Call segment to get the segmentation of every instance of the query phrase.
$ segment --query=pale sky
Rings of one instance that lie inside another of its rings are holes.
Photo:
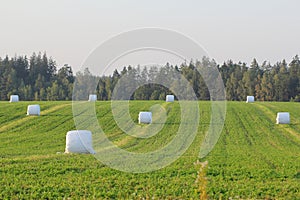
[[[272,63],[285,59],[289,62],[296,54],[300,54],[300,14],[299,10],[300,0],[184,0],[76,0],[0,0],[0,17],[1,21],[0,38],[0,56],[30,55],[34,52],[45,52],[57,61],[58,67],[68,63],[76,72],[90,53],[102,43],[113,36],[129,30],[146,27],[156,27],[169,29],[177,31],[193,39],[204,47],[212,58],[216,59],[219,64],[231,58],[234,62],[243,61],[249,64],[254,57],[260,62],[267,60]]]

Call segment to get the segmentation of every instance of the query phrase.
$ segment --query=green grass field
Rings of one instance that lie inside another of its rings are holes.
[[[191,146],[182,157],[167,167],[157,171],[140,174],[126,173],[111,169],[100,162],[92,155],[63,154],[65,147],[65,138],[67,131],[75,129],[72,112],[72,102],[22,102],[16,103],[0,102],[0,199],[61,199],[65,198],[82,199],[199,199],[198,183],[195,183],[199,166],[195,166],[201,142],[208,127],[210,116],[210,102],[199,102],[201,117],[198,130],[198,135]],[[210,199],[300,199],[300,104],[275,102],[247,104],[243,102],[228,102],[225,125],[221,136],[217,144],[211,153],[201,161],[208,160],[208,167],[206,175],[208,181],[207,192]],[[179,103],[167,104],[162,101],[131,101],[130,106],[131,116],[137,116],[139,111],[148,109],[156,103],[171,107],[167,121],[179,123],[166,123],[163,129],[156,135],[147,139],[138,139],[125,135],[114,122],[111,111],[110,102],[97,102],[97,115],[101,126],[109,139],[122,148],[129,151],[148,152],[164,146],[171,140],[179,126],[180,118]],[[291,112],[291,125],[275,125],[276,113],[281,111]],[[26,116],[27,105],[36,103],[41,104],[41,117]]]

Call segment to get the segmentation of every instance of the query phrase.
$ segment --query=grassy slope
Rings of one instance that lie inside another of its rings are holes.
[[[55,152],[63,152],[65,147],[65,136],[66,132],[75,128],[72,116],[71,102],[37,102],[41,105],[42,117],[26,117],[26,106],[35,102],[21,102],[13,104],[5,102],[0,102],[0,200],[7,197],[22,198],[61,198],[65,197],[84,198],[135,198],[146,197],[167,198],[198,198],[195,181],[197,169],[193,164],[197,159],[201,139],[207,129],[209,121],[209,102],[200,102],[201,118],[198,137],[184,156],[169,166],[156,172],[141,174],[135,174],[125,173],[110,169],[99,162],[91,155],[71,155],[59,154]],[[226,122],[221,138],[215,148],[205,160],[209,160],[209,168],[207,174],[209,180],[208,193],[211,198],[277,198],[300,199],[300,116],[299,112],[300,104],[296,103],[263,103],[247,104],[240,102],[228,102]],[[108,137],[123,148],[128,150],[141,152],[153,150],[163,146],[172,138],[178,127],[177,123],[167,123],[160,133],[149,139],[137,139],[124,135],[114,122],[110,110],[110,102],[97,102],[97,114],[99,121]],[[148,109],[154,104],[158,103],[171,107],[168,117],[169,122],[179,122],[180,118],[179,104],[167,105],[163,102],[152,101],[144,102],[131,102],[131,116],[137,116],[138,111]],[[292,125],[275,125],[275,119],[277,111],[287,111],[291,113]]]

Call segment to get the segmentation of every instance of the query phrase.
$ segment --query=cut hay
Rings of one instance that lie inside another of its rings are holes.
[[[86,130],[71,130],[73,131],[68,131],[66,137],[66,144],[65,153],[80,153],[95,154],[95,151],[93,150],[92,143],[92,134],[90,131]]]
[[[40,106],[38,105],[28,105],[27,111],[27,115],[34,115],[39,116],[40,114]]]
[[[287,112],[279,112],[278,114],[277,112],[276,124],[290,124],[290,114]]]
[[[139,114],[138,121],[139,119],[139,124],[145,123],[143,124],[148,124],[152,123],[152,113],[150,112],[140,112]]]

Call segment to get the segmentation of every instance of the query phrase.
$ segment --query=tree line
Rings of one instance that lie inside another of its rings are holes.
[[[167,64],[162,67],[153,66],[145,68],[128,66],[119,71],[115,70],[112,75],[105,75],[99,76],[93,75],[87,67],[82,71],[73,74],[72,67],[66,64],[58,69],[56,62],[44,53],[34,53],[28,58],[25,56],[20,56],[0,58],[0,100],[8,100],[9,96],[13,94],[18,94],[21,100],[70,100],[75,96],[81,99],[87,99],[89,94],[93,93],[97,94],[98,100],[111,100],[115,88],[121,79],[125,88],[136,87],[134,91],[129,98],[133,100],[164,100],[167,94],[172,94],[172,90],[179,84],[167,75],[175,72],[181,75],[188,81],[194,93],[199,100],[210,100],[210,93],[206,84],[198,69],[209,69],[213,66],[219,70],[225,87],[227,100],[238,101],[244,101],[248,95],[255,96],[256,100],[263,101],[300,101],[300,61],[297,54],[289,64],[284,60],[272,64],[266,61],[260,64],[254,59],[248,67],[246,63],[238,62],[237,64],[230,60],[221,64],[217,64],[215,60],[204,57],[200,60],[192,61],[188,63],[182,63],[180,66]],[[154,83],[164,79],[169,79],[170,88]],[[146,79],[149,83],[139,87],[136,86]],[[124,76],[128,76],[130,81],[122,80]],[[74,85],[76,90],[73,92]]]
[[[72,91],[74,80],[73,72],[71,66],[65,65],[58,70],[57,69],[56,63],[52,58],[48,58],[46,54],[38,53],[39,54],[33,53],[31,57],[27,59],[27,56],[17,56],[10,58],[7,55],[4,59],[0,58],[0,100],[7,100],[11,94],[18,94],[21,100],[72,100]]]

